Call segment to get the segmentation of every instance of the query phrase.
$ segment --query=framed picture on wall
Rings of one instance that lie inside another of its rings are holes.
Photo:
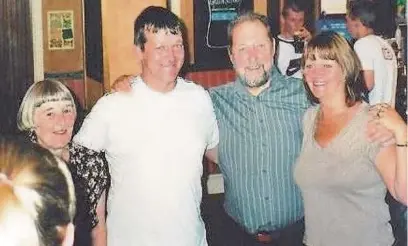
[[[47,11],[48,37],[48,50],[59,50],[74,49],[74,19],[74,15],[72,10],[66,10],[62,11]]]
[[[213,70],[230,68],[232,67],[228,55],[228,49],[227,29],[228,23],[236,17],[239,13],[253,9],[253,0],[194,0],[194,64],[191,65],[192,70],[198,71],[203,70]]]

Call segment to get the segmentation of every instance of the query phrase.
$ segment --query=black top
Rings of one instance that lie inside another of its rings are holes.
[[[97,217],[96,210],[98,202],[103,192],[108,189],[110,180],[108,165],[104,157],[103,153],[97,152],[72,142],[69,145],[69,155],[68,167],[71,173],[75,188],[76,198],[76,213],[74,221],[75,227],[75,236],[74,245],[83,246],[91,245],[91,231],[99,222]],[[37,142],[35,134],[29,134],[31,142]]]

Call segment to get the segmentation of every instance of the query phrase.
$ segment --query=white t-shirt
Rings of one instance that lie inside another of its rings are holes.
[[[360,60],[363,70],[372,70],[374,73],[374,86],[369,95],[370,104],[384,103],[388,103],[394,106],[395,104],[395,97],[397,81],[397,61],[392,47],[382,38],[375,35],[369,35],[356,41],[354,48]]]
[[[218,128],[211,100],[207,92],[199,85],[178,78],[176,86],[171,92],[161,93],[151,90],[138,76],[132,83],[132,91],[128,93],[116,93],[105,96],[99,100],[85,120],[79,133],[74,137],[74,141],[94,150],[105,151],[111,174],[111,185],[107,202],[107,222],[108,246],[140,245],[157,246],[169,245],[182,246],[207,246],[204,224],[200,215],[200,204],[202,196],[201,178],[202,172],[202,160],[205,150],[213,148],[218,144]]]
[[[277,47],[276,53],[277,57],[276,61],[276,65],[281,73],[285,76],[293,77],[297,78],[302,79],[301,63],[302,53],[296,53],[294,46],[294,39],[287,39],[280,35],[279,34],[275,41],[278,42]]]

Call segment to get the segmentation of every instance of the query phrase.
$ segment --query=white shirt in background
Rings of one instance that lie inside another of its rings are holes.
[[[397,82],[397,61],[393,50],[386,40],[376,35],[369,35],[356,41],[354,48],[360,60],[363,70],[372,70],[374,73],[374,87],[369,93],[369,99],[371,105],[379,103],[387,103],[393,106],[395,105],[395,98]]]
[[[301,68],[301,60],[303,53],[296,53],[293,45],[294,41],[293,39],[285,39],[282,35],[278,35],[275,42],[278,42],[277,47],[276,56],[277,54],[276,65],[278,68],[282,75],[296,78],[303,79]],[[293,64],[297,64],[294,67]]]

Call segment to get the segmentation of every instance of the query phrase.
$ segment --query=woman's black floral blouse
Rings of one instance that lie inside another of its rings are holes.
[[[98,202],[103,192],[108,189],[110,180],[110,174],[109,176],[108,166],[103,153],[97,152],[72,142],[69,145],[69,160],[67,164],[72,176],[75,188],[77,203],[77,211],[75,221],[77,234],[79,227],[85,226],[91,229],[98,224],[98,220],[96,212]],[[37,139],[34,133],[30,131],[29,138],[31,141],[36,143]]]
[[[96,226],[98,222],[96,211],[98,202],[103,192],[108,189],[109,181],[110,178],[108,170],[108,166],[103,154],[92,150],[72,142],[69,146],[69,150],[70,156],[68,165],[73,177],[74,183],[78,184],[76,190],[84,195],[85,200],[89,207],[88,212],[92,227]]]

